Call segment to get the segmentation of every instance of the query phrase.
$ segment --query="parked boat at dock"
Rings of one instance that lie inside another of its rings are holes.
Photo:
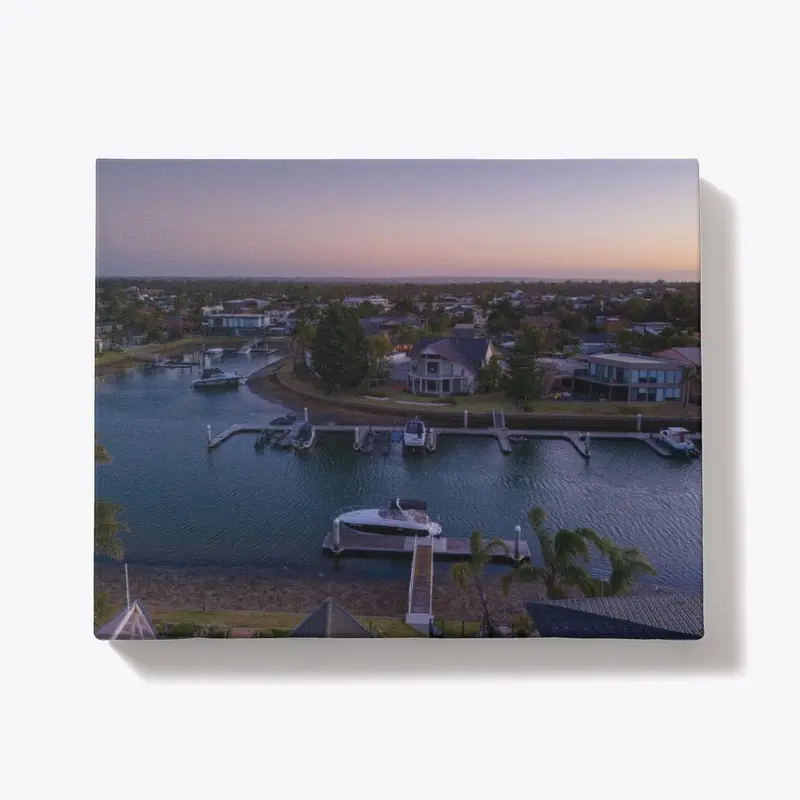
[[[686,428],[680,427],[670,427],[662,430],[653,436],[654,439],[668,448],[675,454],[681,454],[691,457],[695,457],[699,455],[698,451],[693,442],[689,437],[689,432]]]
[[[435,521],[426,513],[427,505],[424,501],[405,499],[392,499],[382,508],[354,509],[343,512],[336,517],[336,521],[352,530],[382,535],[423,536],[438,536],[442,533],[441,525]]]
[[[231,373],[227,373],[217,367],[210,367],[202,370],[200,377],[192,382],[192,388],[198,389],[238,388],[241,381],[241,375],[237,372]]]
[[[305,422],[296,430],[291,443],[293,448],[297,450],[308,450],[313,446],[315,439],[315,428],[311,423]]]
[[[422,450],[425,445],[427,432],[425,424],[417,417],[416,417],[406,423],[403,435],[403,443],[404,447],[414,450]]]

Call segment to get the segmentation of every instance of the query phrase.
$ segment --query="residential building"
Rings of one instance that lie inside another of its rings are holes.
[[[609,333],[613,333],[618,332],[624,329],[624,324],[620,318],[616,316],[609,317],[605,316],[600,316],[595,318],[595,326],[600,329]]]
[[[366,297],[345,297],[342,304],[349,307],[358,307],[363,303],[368,302],[374,306],[387,310],[389,309],[390,305],[388,298],[377,294],[373,294]]]
[[[480,338],[483,334],[480,324],[474,323],[462,323],[456,324],[453,328],[453,334],[455,338]]]
[[[373,634],[360,623],[341,606],[329,597],[313,612],[291,631],[289,637],[306,638],[373,638]]]
[[[701,593],[671,593],[648,596],[642,595],[561,600],[541,600],[526,604],[526,609],[539,635],[545,637],[590,639],[595,638],[635,639],[696,640],[704,636],[703,598]]]
[[[592,399],[602,398],[618,402],[654,402],[677,401],[684,399],[684,390],[686,383],[686,366],[677,361],[634,355],[606,353],[585,356],[587,367],[585,372],[575,373],[575,391],[586,391]]]
[[[204,324],[208,333],[220,335],[241,335],[265,332],[270,327],[271,321],[270,316],[265,314],[248,314],[225,313],[208,315]]]
[[[580,334],[580,341],[578,347],[578,352],[583,355],[601,353],[607,350],[611,349],[611,336],[607,333],[592,333],[588,332]]]
[[[426,338],[421,340],[411,348],[407,387],[413,394],[444,396],[474,393],[479,371],[496,352],[490,340],[486,338]]]
[[[630,327],[631,331],[642,334],[655,335],[659,335],[667,328],[672,327],[668,322],[648,322],[646,323],[633,323]]]
[[[656,357],[671,360],[685,364],[687,368],[689,401],[693,403],[700,403],[702,398],[701,350],[698,345],[693,347],[677,347],[664,350],[652,354]]]

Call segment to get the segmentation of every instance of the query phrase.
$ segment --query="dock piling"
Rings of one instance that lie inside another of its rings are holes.
[[[210,446],[210,444],[212,440],[211,425],[209,425],[211,424],[207,425],[207,442]]]
[[[340,529],[340,522],[338,518],[333,521],[333,552],[338,554],[341,550]]]
[[[308,412],[308,406],[304,407],[304,421],[307,423],[309,421]]]
[[[636,421],[636,428],[637,432],[641,432],[642,419],[642,415],[641,414],[637,414]]]
[[[521,561],[521,526],[517,524],[514,528],[515,536],[515,544],[514,557],[516,561]]]
[[[585,454],[587,458],[591,456],[590,449],[590,434],[588,431],[585,436]]]
[[[463,415],[464,419],[463,426],[464,428],[468,428],[468,410],[464,408],[464,413]]]

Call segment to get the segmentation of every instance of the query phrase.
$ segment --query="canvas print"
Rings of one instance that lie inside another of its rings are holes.
[[[95,370],[95,634],[99,639],[252,638],[550,638],[696,639],[703,636],[701,363],[698,163],[691,160],[363,160],[213,161],[99,160],[97,166]]]

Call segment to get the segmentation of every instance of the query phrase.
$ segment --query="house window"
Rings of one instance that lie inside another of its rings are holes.
[[[656,390],[656,401],[661,403],[664,399],[664,389],[660,388]]]
[[[637,394],[637,399],[641,401],[645,401],[647,398],[647,389],[643,388],[639,388]]]
[[[630,375],[630,382],[635,384],[640,382],[639,381],[639,371],[637,370],[631,370]]]
[[[597,373],[597,364],[593,362],[589,364],[589,375],[594,377]]]
[[[659,370],[658,373],[658,383],[663,384],[665,381],[666,372],[663,370]]]
[[[658,375],[658,371],[656,370],[649,370],[648,375],[648,382],[651,383],[655,383],[657,380]]]
[[[427,363],[427,375],[434,375],[438,373],[438,363],[429,361]]]

